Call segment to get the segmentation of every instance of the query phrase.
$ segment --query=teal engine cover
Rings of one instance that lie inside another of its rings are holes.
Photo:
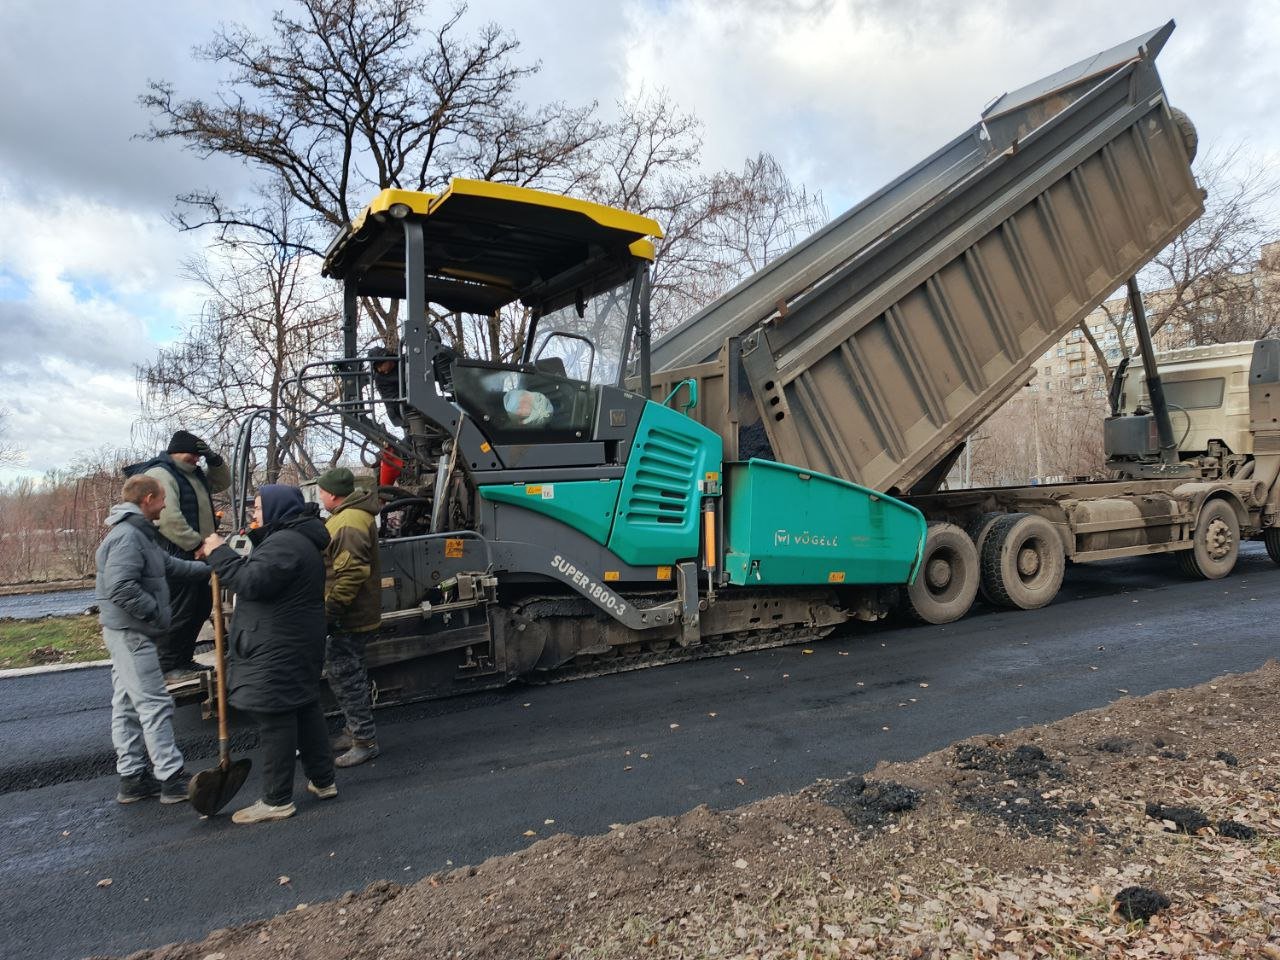
[[[623,561],[633,566],[664,565],[698,556],[700,524],[700,483],[705,480],[720,481],[723,456],[722,437],[683,414],[649,400],[645,406],[629,453],[615,518],[607,546]]]
[[[926,522],[919,510],[895,498],[834,477],[770,461],[752,460],[727,465],[726,542],[725,569],[733,584],[904,584],[912,581],[921,556],[926,530]]]

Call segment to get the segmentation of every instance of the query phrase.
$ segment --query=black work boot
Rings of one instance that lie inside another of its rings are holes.
[[[373,759],[379,755],[379,748],[376,740],[364,740],[357,738],[353,738],[351,749],[335,758],[334,763],[337,768],[348,768],[361,764]]]
[[[160,783],[159,795],[161,804],[173,804],[187,801],[191,776],[184,770],[179,770]]]
[[[149,771],[145,770],[137,774],[120,777],[120,782],[116,800],[122,804],[134,803],[140,800],[155,798],[161,794],[161,785]]]

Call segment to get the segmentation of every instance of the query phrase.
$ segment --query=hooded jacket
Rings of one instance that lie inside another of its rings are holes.
[[[96,553],[95,598],[98,604],[100,624],[109,629],[136,631],[152,638],[164,635],[170,627],[170,599],[167,578],[200,580],[209,578],[209,567],[203,562],[175,558],[160,547],[154,524],[147,520],[138,505],[125,501],[112,507],[106,520],[108,532]]]
[[[263,501],[264,526],[250,534],[255,549],[244,558],[224,544],[216,549],[208,559],[224,585],[238,595],[229,635],[228,701],[238,709],[268,713],[289,712],[313,702],[319,698],[326,636],[324,605],[325,571],[322,553],[330,538],[314,504],[304,504],[296,488],[265,486],[258,492]]]
[[[358,488],[339,505],[325,522],[331,541],[325,552],[326,576],[325,608],[328,616],[341,631],[366,632],[379,628],[381,617],[381,579],[377,529],[378,499],[373,491]]]

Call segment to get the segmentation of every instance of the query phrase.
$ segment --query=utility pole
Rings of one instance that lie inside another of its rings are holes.
[[[1033,429],[1035,456],[1035,482],[1038,483],[1043,474],[1043,464],[1040,438],[1039,393],[1034,396],[1033,407]]]

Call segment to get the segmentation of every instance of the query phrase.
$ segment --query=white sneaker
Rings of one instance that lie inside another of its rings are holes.
[[[321,800],[336,798],[338,792],[336,782],[324,787],[318,787],[309,780],[306,787],[309,792]]]
[[[278,806],[267,804],[262,799],[253,804],[234,812],[231,818],[232,822],[238,824],[251,824],[281,820],[291,817],[296,813],[296,806],[291,802]]]

